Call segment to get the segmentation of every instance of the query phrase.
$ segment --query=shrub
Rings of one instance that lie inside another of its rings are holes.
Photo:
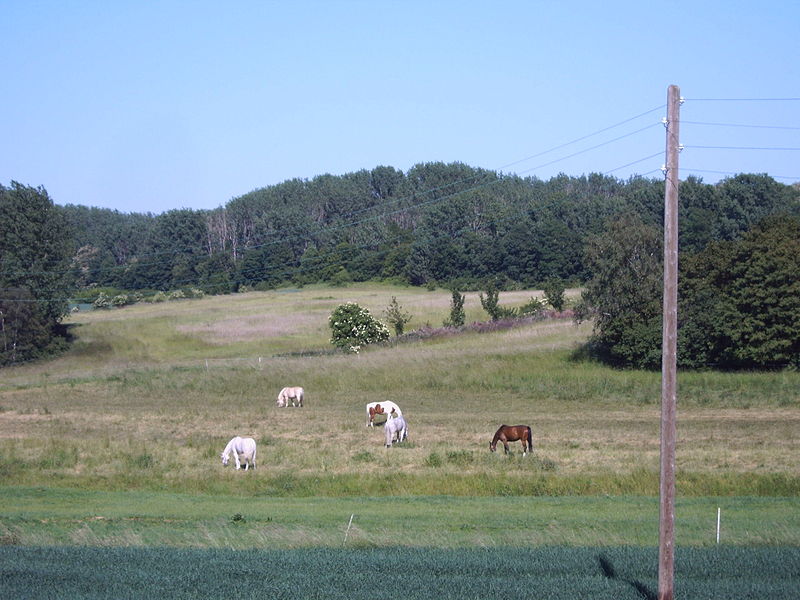
[[[354,280],[349,272],[343,266],[330,279],[331,283],[334,287],[345,287]]]
[[[464,325],[465,321],[465,313],[464,308],[465,296],[460,293],[457,289],[453,289],[452,293],[450,315],[449,319],[443,322],[443,327],[460,327]]]
[[[130,303],[128,295],[124,294],[118,294],[111,299],[112,304],[117,307],[121,307],[126,305]]]
[[[397,301],[396,297],[392,295],[392,300],[388,307],[384,311],[384,316],[389,323],[393,326],[396,336],[401,336],[404,331],[405,325],[411,320],[412,316],[408,313],[404,312],[402,307]]]
[[[559,280],[549,280],[544,286],[544,293],[547,301],[556,311],[561,312],[564,307],[566,299],[565,296],[565,285]]]
[[[94,308],[99,309],[104,309],[111,308],[112,304],[111,299],[102,291],[93,302]]]
[[[504,308],[499,305],[499,291],[495,284],[491,283],[488,287],[485,298],[482,292],[480,295],[480,301],[483,308],[489,315],[492,321],[496,321],[500,319],[509,318],[514,318],[518,316],[518,311],[513,308]]]
[[[544,310],[545,304],[542,300],[532,297],[529,302],[523,305],[519,308],[519,314],[522,316],[535,316]],[[563,303],[561,306],[563,307]]]
[[[332,331],[331,343],[338,348],[357,353],[362,346],[377,342],[388,340],[390,335],[387,326],[373,317],[368,310],[355,303],[350,302],[338,306],[329,318],[329,325]]]

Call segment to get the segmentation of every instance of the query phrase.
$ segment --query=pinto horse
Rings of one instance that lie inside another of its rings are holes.
[[[533,440],[530,426],[522,425],[511,426],[505,425],[501,425],[495,433],[492,441],[489,445],[490,451],[495,452],[498,441],[503,443],[506,455],[509,453],[509,449],[508,442],[522,441],[523,449],[523,458],[529,450],[531,453],[533,448],[532,443]]]
[[[241,468],[240,455],[241,461],[245,463],[245,471],[251,466],[255,469],[256,463],[256,441],[252,438],[244,438],[237,436],[229,441],[221,455],[223,466],[227,466],[229,461],[230,454],[233,453],[236,467],[237,470]]]
[[[380,402],[371,402],[366,405],[366,427],[374,426],[374,419],[376,415],[386,415],[387,422],[393,418],[402,416],[402,412],[399,406],[390,401],[384,401]]]

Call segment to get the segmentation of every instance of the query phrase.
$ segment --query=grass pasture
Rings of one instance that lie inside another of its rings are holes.
[[[304,495],[514,495],[657,494],[661,373],[618,371],[571,359],[574,349],[590,331],[563,318],[500,331],[437,337],[369,349],[355,356],[331,352],[326,319],[338,303],[354,299],[378,316],[393,296],[415,317],[409,327],[440,323],[448,314],[449,293],[366,285],[358,288],[314,288],[217,297],[78,314],[74,318],[75,350],[56,360],[4,370],[0,391],[0,466],[4,485],[54,485],[105,490],[135,489],[227,494],[234,483],[243,494]],[[800,445],[800,374],[791,372],[726,374],[708,372],[679,375],[678,474],[684,495],[798,495],[800,491],[797,457]],[[365,428],[364,404],[381,398],[399,403],[409,422],[410,442],[388,450],[383,447],[382,428]],[[243,483],[239,474],[222,468],[217,458],[229,437],[249,434],[259,442],[259,469]],[[516,449],[509,457],[487,452],[491,436],[500,423],[530,423],[534,430],[536,454],[523,462]],[[307,407],[278,409],[274,399],[282,386],[295,384],[306,387]],[[466,299],[469,319],[481,319],[479,299],[473,294]],[[505,304],[523,303],[534,293],[518,292],[500,297]]]
[[[343,288],[307,287],[130,307],[72,315],[69,323],[76,340],[71,352],[50,361],[2,369],[0,381],[0,587],[30,577],[60,577],[89,586],[69,597],[93,597],[97,577],[81,569],[93,547],[131,552],[127,559],[148,564],[162,551],[180,573],[184,560],[196,560],[210,574],[219,562],[232,580],[244,551],[261,552],[259,566],[240,563],[245,583],[254,577],[282,577],[263,567],[274,559],[266,549],[303,553],[322,547],[312,560],[367,560],[402,549],[415,569],[417,552],[441,551],[430,564],[468,563],[483,552],[503,558],[498,577],[516,573],[553,582],[548,597],[568,597],[566,579],[591,588],[601,597],[651,597],[653,574],[602,565],[601,552],[630,552],[648,564],[657,539],[660,373],[615,370],[573,357],[591,329],[566,319],[543,320],[511,328],[409,339],[347,355],[331,351],[327,318],[339,302],[356,301],[378,317],[394,295],[413,318],[407,330],[439,326],[449,313],[450,292],[372,285]],[[751,577],[757,591],[760,565],[772,547],[790,567],[773,592],[750,597],[780,597],[787,580],[796,583],[800,525],[800,372],[768,373],[679,373],[676,542],[705,561],[750,565],[734,547],[756,549]],[[409,423],[409,442],[384,449],[382,427],[365,428],[365,403],[383,399],[399,403]],[[488,442],[500,423],[530,423],[534,432],[534,456],[488,452]],[[258,469],[245,473],[222,467],[218,454],[236,433],[258,440]],[[536,549],[571,548],[568,554],[583,557],[577,570],[552,575],[516,565],[519,551],[537,565]],[[341,574],[325,582],[326,598],[355,589],[353,598],[383,597],[377,587],[366,588]],[[276,395],[285,384],[306,387],[306,407],[278,409]],[[460,597],[486,597],[497,581],[476,576]],[[485,320],[477,294],[467,294],[467,322]],[[501,293],[501,305],[521,305],[537,292]],[[722,508],[722,548],[713,543],[717,506]],[[162,572],[149,595],[176,581]],[[35,569],[55,557],[64,561],[51,571]],[[302,584],[296,598],[321,596]],[[108,587],[139,577],[122,572]],[[508,528],[523,531],[522,538],[508,540]],[[262,597],[254,588],[244,588],[243,597]],[[690,597],[729,597],[706,591]],[[191,576],[181,589],[198,589]],[[201,578],[203,590],[217,589]],[[25,554],[25,568],[14,567]]]

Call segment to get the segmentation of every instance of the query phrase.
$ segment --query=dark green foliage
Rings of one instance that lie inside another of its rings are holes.
[[[392,300],[389,305],[384,311],[384,316],[387,322],[393,327],[396,336],[399,336],[403,334],[405,326],[411,319],[412,315],[404,311],[397,301],[396,297],[392,295]]]
[[[531,287],[551,279],[580,282],[592,275],[583,253],[586,240],[602,231],[605,221],[626,212],[636,213],[645,224],[660,227],[663,202],[663,181],[633,178],[626,182],[598,174],[579,177],[560,175],[548,181],[504,175],[458,163],[424,163],[403,172],[387,166],[337,176],[322,175],[309,180],[295,179],[245,194],[212,211],[179,210],[157,215],[124,214],[101,209],[69,206],[62,209],[75,230],[72,273],[80,286],[94,285],[153,290],[197,286],[212,294],[253,288],[266,289],[290,282],[299,284],[387,279],[415,285],[438,284],[461,289],[479,289],[485,280],[496,278]],[[711,241],[735,239],[764,216],[781,212],[800,214],[799,191],[762,175],[740,175],[713,187],[691,177],[683,185],[681,197],[681,248],[698,252]]]
[[[352,600],[387,598],[387,589],[400,590],[404,599],[520,598],[638,600],[657,597],[657,549],[636,547],[576,548],[553,547],[531,548],[510,529],[508,547],[448,550],[409,548],[251,550],[247,551],[156,548],[32,548],[9,545],[0,547],[0,593],[7,598],[88,599],[133,597],[210,599],[227,598],[316,598]],[[675,567],[675,597],[702,600],[741,598],[788,600],[798,597],[800,548],[743,548],[726,546],[710,548],[677,548]],[[232,527],[250,526],[238,512],[231,520]],[[383,574],[377,584],[374,573]]]
[[[452,295],[449,319],[445,320],[443,324],[446,327],[460,327],[464,325],[465,321],[465,313],[464,308],[465,296],[455,289],[451,291]]]
[[[518,316],[519,311],[513,308],[504,308],[499,305],[499,291],[493,281],[487,287],[485,298],[482,292],[480,295],[480,300],[482,307],[490,317],[493,322],[501,319],[514,318]]]
[[[530,317],[539,315],[543,311],[545,307],[545,303],[538,298],[533,298],[517,309],[520,316],[525,317]]]
[[[711,244],[698,254],[682,256],[680,261],[679,300],[678,365],[691,368],[712,367],[729,369],[798,368],[800,362],[800,218],[788,216],[775,216],[765,220],[737,240]],[[599,236],[590,244],[588,258],[594,274],[583,295],[584,304],[578,318],[587,317],[586,306],[590,306],[595,320],[595,329],[590,345],[596,355],[614,364],[652,369],[660,366],[662,329],[661,304],[663,277],[659,232],[633,216],[615,222],[604,236]]]
[[[681,326],[679,340],[680,363],[686,366],[714,366],[726,368],[800,367],[800,237],[800,218],[775,217],[765,220],[737,241],[713,244],[696,256],[685,258],[682,274]]]
[[[546,282],[543,289],[547,302],[557,311],[562,311],[564,307],[566,298],[565,293],[566,288],[562,280],[552,279]]]
[[[590,343],[595,353],[611,363],[646,368],[657,368],[660,364],[662,261],[662,243],[660,230],[646,224],[635,214],[626,214],[609,224],[606,234],[591,238],[587,252],[588,264],[594,275],[582,295],[583,302],[590,307],[595,324],[594,332]],[[585,318],[585,313],[579,311],[580,318]]]
[[[69,259],[72,249],[71,234],[63,215],[55,206],[44,189],[24,186],[13,181],[9,188],[0,185],[0,366],[40,357],[63,346],[63,337],[59,327],[60,320],[67,311],[67,300],[72,290],[72,273],[69,268]]]
[[[498,320],[501,316],[499,305],[499,290],[490,284],[486,292],[485,298],[482,292],[480,295],[480,300],[482,308],[486,311],[493,321]]]

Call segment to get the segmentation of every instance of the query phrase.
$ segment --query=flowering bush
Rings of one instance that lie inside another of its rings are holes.
[[[332,331],[331,342],[334,346],[356,353],[365,345],[376,342],[389,340],[390,334],[386,325],[374,318],[367,309],[361,307],[355,303],[350,302],[338,306],[329,318],[329,325]]]

